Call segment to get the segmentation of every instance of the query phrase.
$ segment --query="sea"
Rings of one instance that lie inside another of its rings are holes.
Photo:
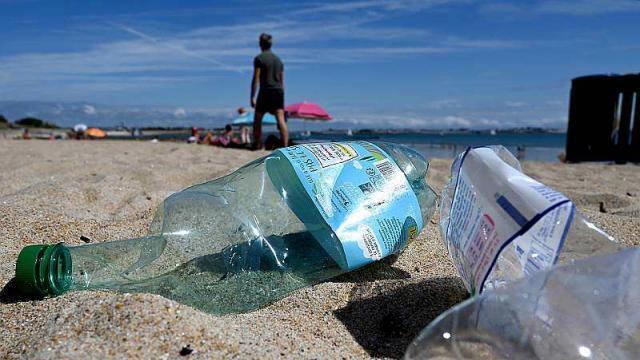
[[[551,162],[560,162],[560,156],[565,152],[566,133],[498,133],[494,135],[484,132],[481,133],[380,133],[364,134],[360,133],[350,136],[338,133],[312,133],[308,136],[292,136],[298,142],[339,141],[366,140],[399,143],[413,148],[427,158],[443,158],[448,159],[453,158],[470,147],[493,145],[503,145],[520,160]]]
[[[509,150],[520,160],[551,162],[559,162],[560,157],[565,151],[566,133],[546,132],[527,133],[517,132],[498,132],[493,135],[489,132],[453,132],[431,133],[418,132],[392,133],[379,132],[365,133],[359,132],[349,135],[345,132],[313,132],[309,133],[301,132],[292,132],[291,139],[297,143],[304,143],[328,141],[349,141],[360,140],[393,142],[408,146],[416,150],[427,158],[441,158],[450,159],[465,151],[469,147],[492,145],[503,145]],[[146,131],[134,137],[141,140],[156,138],[162,141],[186,141],[190,134],[190,130],[181,130],[177,131]],[[132,139],[128,136],[109,136],[110,139]],[[271,134],[278,135],[276,131],[266,131],[263,136]]]

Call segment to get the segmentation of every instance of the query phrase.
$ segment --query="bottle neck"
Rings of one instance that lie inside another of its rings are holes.
[[[41,252],[36,260],[36,275],[35,273],[36,286],[40,292],[46,295],[59,295],[69,290],[72,279],[72,262],[70,253],[67,247],[61,243],[47,247]]]

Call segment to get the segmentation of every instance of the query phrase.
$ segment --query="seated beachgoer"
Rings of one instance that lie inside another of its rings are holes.
[[[231,125],[226,125],[224,131],[221,135],[216,138],[212,144],[223,147],[243,147],[241,140],[233,136],[234,134],[233,130]]]
[[[30,140],[31,138],[31,134],[30,136],[29,129],[27,128],[25,128],[22,134],[22,139],[25,140]]]
[[[199,136],[199,132],[197,128],[196,127],[192,127],[191,132],[191,136],[188,138],[187,142],[190,143],[198,143],[200,140]]]
[[[201,142],[201,144],[208,145],[214,145],[214,141],[215,141],[217,137],[213,135],[212,131],[210,130],[208,130],[205,135]]]
[[[225,130],[222,135],[218,137],[221,146],[226,147],[228,147],[234,142],[232,126],[227,124],[225,127]]]

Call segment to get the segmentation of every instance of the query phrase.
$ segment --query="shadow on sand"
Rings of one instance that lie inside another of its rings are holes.
[[[437,277],[395,289],[385,291],[383,285],[377,285],[362,283],[355,286],[350,296],[351,300],[347,306],[334,312],[336,316],[347,328],[358,343],[373,357],[382,357],[401,358],[409,344],[425,326],[439,315],[454,305],[469,297],[461,279],[456,277]]]
[[[41,296],[27,295],[22,294],[18,291],[16,281],[13,277],[9,282],[7,282],[0,292],[0,303],[4,304],[13,303],[23,302],[27,301],[40,300],[45,298]]]
[[[341,283],[349,282],[352,283],[358,283],[371,282],[379,280],[395,280],[411,278],[411,274],[408,272],[393,266],[394,260],[383,259],[382,261],[377,261],[354,271],[349,272],[328,280],[326,282]]]

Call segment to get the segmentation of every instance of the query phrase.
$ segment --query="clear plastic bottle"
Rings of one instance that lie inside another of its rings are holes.
[[[640,358],[640,282],[636,279],[640,268],[640,248],[632,248],[615,253],[578,260],[569,265],[554,267],[514,282],[505,287],[485,292],[450,309],[435,320],[417,336],[405,353],[405,359],[636,359]]]
[[[405,355],[406,359],[571,359],[594,358],[637,359],[640,355],[640,283],[636,278],[640,265],[640,250],[636,248],[617,252],[621,246],[610,236],[587,220],[566,196],[525,175],[515,157],[502,146],[469,148],[457,157],[452,166],[450,180],[443,190],[441,208],[441,228],[446,245],[465,284],[474,297],[450,309],[427,326],[410,345]]]
[[[250,163],[227,176],[185,189],[168,197],[158,209],[147,237],[79,246],[55,245],[35,245],[24,247],[18,258],[15,277],[21,291],[49,295],[58,295],[70,290],[111,289],[122,292],[144,292],[157,294],[211,313],[219,314],[249,311],[279,299],[296,289],[328,279],[389,255],[399,253],[420,231],[432,214],[436,204],[436,196],[425,180],[428,164],[422,156],[407,147],[388,143],[351,142],[310,144],[285,148]]]
[[[597,227],[580,214],[569,198],[524,174],[518,161],[507,149],[501,146],[470,148],[457,157],[452,164],[450,180],[443,190],[442,195],[440,224],[445,244],[469,292],[474,295],[488,288],[500,287],[509,282],[551,267],[556,263],[565,264],[590,256],[615,252],[621,248],[615,239]]]

